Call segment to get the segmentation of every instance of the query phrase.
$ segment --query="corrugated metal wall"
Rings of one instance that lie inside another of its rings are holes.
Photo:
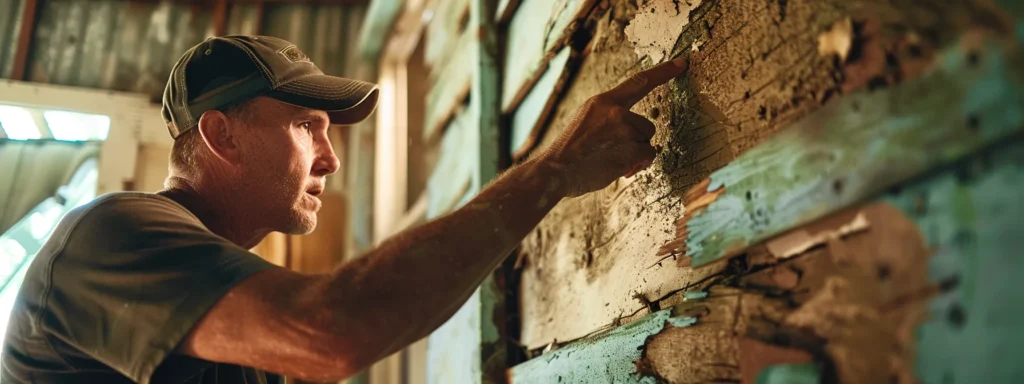
[[[156,97],[161,94],[170,69],[179,56],[191,46],[213,34],[212,7],[168,2],[138,2],[119,0],[40,0],[35,31],[27,67],[27,81],[146,93]],[[231,5],[225,27],[226,33],[254,33],[262,26],[263,34],[278,36],[293,41],[311,57],[326,73],[340,75],[347,74],[351,55],[346,51],[353,50],[365,5],[330,5],[266,4],[262,14],[255,4]],[[6,42],[0,54],[0,75],[9,78],[13,64],[15,47],[21,23],[20,17],[23,0],[0,0],[0,41]]]
[[[0,77],[5,78],[9,78],[13,67],[13,58],[17,44],[16,44],[18,33],[21,27],[21,22],[20,17],[25,0],[0,0],[0,42],[4,42],[0,47]]]

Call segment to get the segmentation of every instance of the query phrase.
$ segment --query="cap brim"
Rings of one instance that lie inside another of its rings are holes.
[[[307,108],[327,111],[332,124],[350,125],[358,123],[370,116],[375,109],[378,101],[379,90],[376,84],[350,79],[325,75],[309,75],[279,86],[276,90],[270,92],[268,96],[283,102]]]

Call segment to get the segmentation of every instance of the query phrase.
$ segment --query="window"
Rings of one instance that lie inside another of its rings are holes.
[[[110,127],[110,120],[109,116],[57,110],[48,110],[10,105],[0,105],[0,130],[6,139],[13,140],[26,140],[49,139],[65,141],[101,141],[107,138]]]
[[[16,297],[29,266],[37,253],[58,223],[67,212],[93,199],[96,193],[97,179],[97,163],[95,159],[89,159],[79,166],[67,185],[60,187],[57,193],[64,202],[62,205],[56,197],[50,197],[39,204],[6,232],[0,235],[0,344],[7,327],[7,322]]]

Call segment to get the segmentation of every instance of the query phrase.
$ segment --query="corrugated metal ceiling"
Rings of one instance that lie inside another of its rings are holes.
[[[137,2],[121,0],[39,0],[38,18],[27,68],[27,79],[36,82],[145,93],[157,97],[161,94],[170,69],[179,56],[191,46],[213,34],[212,7],[168,2]],[[297,44],[328,74],[345,75],[355,54],[348,54],[355,44],[366,5],[266,4],[261,14],[256,4],[237,4],[231,6],[225,26],[226,34],[253,33],[262,26],[264,34],[285,38]],[[9,77],[14,57],[14,48],[21,22],[20,18],[23,0],[0,0],[0,40],[6,43],[0,53],[0,76]]]

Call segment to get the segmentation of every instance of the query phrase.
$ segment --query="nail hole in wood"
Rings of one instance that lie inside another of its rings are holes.
[[[968,115],[966,123],[967,123],[967,127],[972,131],[976,131],[979,129],[980,125],[980,121],[979,117],[975,114],[971,113],[973,114]]]
[[[948,321],[953,325],[958,328],[962,328],[966,321],[966,314],[964,309],[960,303],[953,303],[949,310],[948,317]]]
[[[879,280],[886,280],[890,277],[891,273],[891,268],[887,265],[879,265],[877,271]]]
[[[833,182],[832,186],[834,194],[841,194],[844,186],[843,185],[843,180],[841,179],[837,179]]]
[[[660,112],[659,108],[655,107],[651,109],[650,115],[652,119],[656,119],[660,116]]]
[[[975,51],[972,51],[967,54],[967,61],[970,66],[977,66],[980,61],[980,57],[979,53]]]

